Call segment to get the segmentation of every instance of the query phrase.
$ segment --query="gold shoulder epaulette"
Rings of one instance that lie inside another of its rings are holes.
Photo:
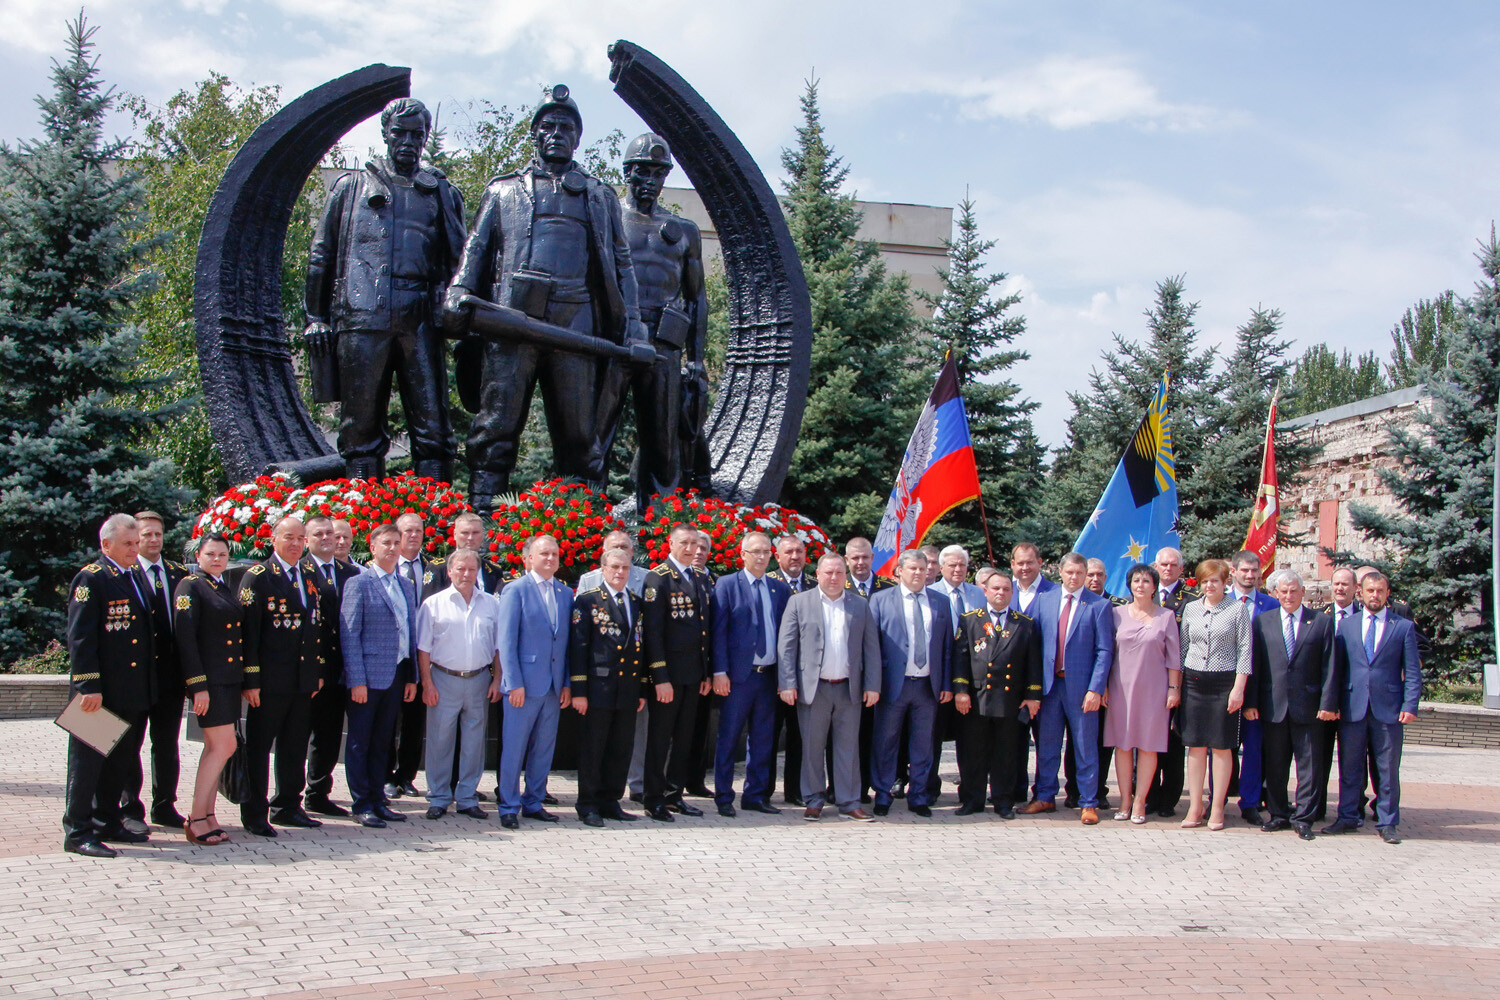
[[[986,609],[980,608],[975,608],[963,613],[962,617],[966,618],[980,615],[984,613]]]
[[[102,566],[97,563],[91,563],[83,567],[83,572],[93,573],[97,573],[102,570]]]
[[[1033,617],[1026,613],[1019,611],[1008,611],[1009,616],[1028,621],[1034,621]]]
[[[265,564],[258,563],[250,567],[247,571],[250,575],[255,576],[262,575],[265,571]]]
[[[670,577],[672,574],[672,568],[664,562],[652,567],[651,572],[664,577]]]

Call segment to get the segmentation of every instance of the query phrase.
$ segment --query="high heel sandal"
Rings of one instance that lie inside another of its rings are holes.
[[[229,838],[222,829],[213,829],[199,836],[194,834],[191,829],[191,824],[201,821],[205,822],[212,818],[214,814],[210,813],[202,817],[188,819],[183,828],[187,841],[192,844],[200,846],[219,846],[228,842]]]
[[[1180,825],[1180,829],[1193,829],[1205,826],[1205,822],[1201,817],[1195,820],[1190,818],[1184,819]]]

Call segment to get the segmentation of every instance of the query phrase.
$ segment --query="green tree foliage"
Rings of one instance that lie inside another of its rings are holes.
[[[1433,299],[1423,299],[1407,309],[1391,333],[1393,348],[1386,368],[1391,389],[1406,388],[1427,382],[1433,373],[1440,373],[1446,368],[1448,351],[1447,333],[1456,318],[1459,305],[1454,292],[1450,290]]]
[[[1431,412],[1420,412],[1413,426],[1391,428],[1391,453],[1400,461],[1397,468],[1379,472],[1383,484],[1397,500],[1398,510],[1386,513],[1364,504],[1351,504],[1352,523],[1369,539],[1396,555],[1395,586],[1411,604],[1435,651],[1435,672],[1428,679],[1470,680],[1474,664],[1493,655],[1492,548],[1491,502],[1495,459],[1496,399],[1500,389],[1500,247],[1493,229],[1476,254],[1483,276],[1470,299],[1457,301],[1450,321],[1442,325],[1446,347],[1446,377],[1428,383],[1435,399]]]
[[[180,482],[204,500],[228,485],[201,400],[193,306],[193,293],[198,242],[214,191],[234,155],[255,130],[280,108],[279,88],[267,86],[244,90],[220,74],[212,73],[192,89],[180,91],[159,107],[136,95],[122,102],[133,117],[137,137],[129,152],[145,186],[146,200],[141,235],[153,246],[146,263],[161,278],[154,289],[135,303],[132,318],[143,329],[142,370],[160,383],[145,396],[146,405],[164,405],[183,400],[189,407],[181,417],[152,432],[149,449],[172,459],[179,467]],[[312,229],[324,192],[317,172],[308,179],[288,227],[282,275],[282,309],[295,346],[304,323],[303,287]]]
[[[1390,391],[1381,371],[1381,363],[1374,350],[1354,357],[1347,349],[1337,354],[1324,343],[1310,346],[1297,361],[1292,371],[1290,383],[1291,392],[1284,396],[1280,413],[1289,418],[1348,404]]]
[[[1155,303],[1145,312],[1147,335],[1144,341],[1128,341],[1115,333],[1115,348],[1103,354],[1103,368],[1091,371],[1088,391],[1068,393],[1074,411],[1067,424],[1068,442],[1057,452],[1042,501],[1045,517],[1037,522],[1033,538],[1047,558],[1056,558],[1072,544],[1099,499],[1131,436],[1135,432],[1164,372],[1171,370],[1169,402],[1178,484],[1190,479],[1208,429],[1205,415],[1214,410],[1216,349],[1198,349],[1199,331],[1194,324],[1198,304],[1185,301],[1183,276],[1174,276],[1157,284]]]
[[[809,81],[800,102],[803,116],[795,148],[784,149],[782,161],[787,173],[785,210],[810,290],[814,333],[809,394],[797,450],[782,494],[784,502],[816,519],[835,537],[875,534],[920,401],[913,396],[907,370],[911,337],[916,325],[905,276],[888,274],[875,243],[856,238],[862,217],[852,195],[839,194],[849,170],[825,140],[816,81]]]
[[[1215,383],[1206,408],[1195,414],[1202,437],[1185,475],[1179,463],[1179,490],[1184,554],[1189,565],[1210,556],[1225,557],[1240,549],[1247,532],[1261,474],[1266,421],[1273,392],[1282,385],[1282,399],[1295,403],[1289,376],[1294,366],[1287,356],[1292,343],[1281,338],[1282,316],[1280,310],[1257,307],[1236,332],[1235,349]],[[1279,482],[1290,483],[1313,456],[1317,449],[1292,434],[1277,430],[1276,459]],[[1282,540],[1291,540],[1282,521]],[[1178,423],[1174,414],[1174,438]]]
[[[92,52],[94,31],[81,16],[69,25],[66,59],[52,66],[53,94],[38,98],[45,138],[0,149],[0,336],[0,480],[0,650],[0,661],[34,651],[62,632],[67,583],[77,568],[91,558],[98,525],[112,512],[150,507],[172,515],[185,499],[171,462],[141,450],[142,438],[182,412],[180,404],[140,410],[133,402],[160,385],[135,370],[142,333],[126,320],[134,303],[151,289],[155,277],[144,268],[158,244],[137,237],[143,191],[134,173],[112,176],[123,145],[103,140],[103,119],[116,98],[102,82]]]
[[[958,205],[957,239],[943,241],[951,266],[937,269],[944,285],[940,294],[918,292],[918,298],[933,308],[933,318],[922,322],[928,364],[913,369],[921,382],[917,391],[930,391],[930,380],[949,350],[955,356],[996,557],[1020,540],[1019,529],[1028,526],[1043,474],[1043,453],[1033,432],[1030,416],[1038,404],[1021,396],[1021,389],[1004,374],[1030,354],[1011,345],[1025,332],[1025,317],[1010,312],[1020,301],[1020,294],[1000,295],[999,288],[1008,275],[987,269],[983,257],[996,243],[981,237],[972,201],[966,196]],[[979,503],[971,501],[943,516],[926,539],[935,545],[963,544],[977,560],[988,555]]]

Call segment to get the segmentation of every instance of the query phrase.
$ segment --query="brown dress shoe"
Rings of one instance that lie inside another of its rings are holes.
[[[874,817],[860,807],[841,814],[841,818],[864,822],[872,822]]]
[[[818,807],[807,807],[803,814],[803,819],[810,822],[817,821],[821,818],[822,809]]]
[[[1027,815],[1055,812],[1056,808],[1055,802],[1046,802],[1039,800],[1032,800],[1018,810],[1019,813]]]
[[[1081,822],[1085,825],[1097,825],[1099,821],[1097,809],[1090,807],[1084,807],[1081,811]]]

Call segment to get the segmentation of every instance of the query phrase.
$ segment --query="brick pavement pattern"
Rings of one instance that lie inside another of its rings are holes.
[[[195,848],[166,830],[110,862],[76,858],[59,851],[64,735],[47,721],[0,722],[0,997],[351,996],[472,998],[503,995],[956,996],[1004,993],[1008,996],[1399,994],[1416,986],[1426,998],[1500,993],[1500,865],[1500,752],[1409,747],[1404,766],[1404,845],[1390,848],[1369,832],[1302,843],[1289,834],[1264,834],[1236,821],[1223,833],[1178,830],[1174,821],[1081,827],[1074,812],[1017,820],[953,817],[951,791],[931,821],[896,810],[883,822],[803,824],[798,814],[583,827],[572,815],[572,775],[554,776],[564,822],[503,832],[494,818],[422,820],[423,801],[397,803],[411,821],[373,832],[342,819],[266,842],[240,831],[226,802],[219,813],[236,842],[225,848]],[[184,744],[185,782],[196,764],[196,746]]]

